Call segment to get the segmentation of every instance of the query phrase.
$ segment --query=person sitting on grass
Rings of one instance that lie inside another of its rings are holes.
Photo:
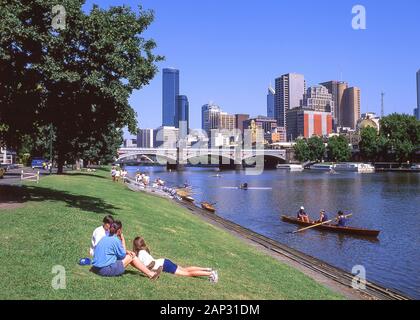
[[[103,225],[95,229],[92,235],[91,242],[91,246],[89,252],[90,256],[94,256],[94,250],[97,245],[104,237],[109,235],[109,230],[111,225],[114,221],[112,215],[108,215],[104,217],[103,221]]]
[[[125,247],[125,241],[122,232],[122,223],[119,221],[114,221],[111,225],[109,232],[109,236],[104,237],[97,245],[94,251],[93,266],[90,271],[104,277],[113,277],[120,276],[124,273],[129,264],[149,277],[149,279],[154,280],[158,278],[162,270],[162,267],[158,268],[155,272],[150,270],[137,258],[135,253],[131,251],[127,251]]]
[[[158,259],[156,260],[151,256],[150,251],[143,238],[141,237],[136,237],[133,242],[133,250],[136,255],[142,263],[152,270],[155,270],[159,268],[163,268],[162,271],[168,273],[180,276],[193,277],[208,277],[211,282],[216,283],[218,282],[218,271],[211,268],[197,267],[192,266],[190,267],[182,267],[177,265],[168,259]]]

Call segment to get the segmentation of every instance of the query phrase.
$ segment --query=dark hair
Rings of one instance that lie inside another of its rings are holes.
[[[144,238],[140,237],[136,237],[133,241],[133,250],[136,254],[137,255],[142,250],[146,250],[150,255],[150,251],[145,242]]]
[[[344,214],[341,210],[340,212],[339,210],[338,215],[344,215]]]
[[[108,215],[103,218],[103,223],[106,224],[112,224],[114,221],[114,219],[112,215]]]
[[[116,220],[111,224],[110,229],[109,231],[110,235],[114,235],[115,234],[121,229],[122,229],[122,225],[121,221],[117,220]]]

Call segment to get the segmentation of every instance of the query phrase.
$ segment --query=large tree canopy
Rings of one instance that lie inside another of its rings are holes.
[[[157,72],[155,63],[163,58],[152,53],[156,45],[154,41],[144,39],[141,35],[153,20],[153,13],[139,8],[139,14],[124,6],[114,7],[105,10],[95,6],[87,13],[82,11],[83,0],[31,0],[0,0],[1,17],[0,24],[0,142],[16,148],[20,145],[26,135],[35,135],[42,128],[53,126],[54,134],[54,147],[60,169],[65,160],[73,160],[92,149],[92,142],[99,143],[98,149],[125,126],[134,134],[136,130],[136,113],[127,101],[133,91],[147,85]],[[55,14],[51,9],[58,4],[65,8],[65,25],[63,29],[53,28],[52,23]]]

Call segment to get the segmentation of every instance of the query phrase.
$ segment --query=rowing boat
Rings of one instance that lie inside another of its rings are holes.
[[[313,228],[317,229],[333,232],[363,236],[376,237],[378,237],[380,231],[376,230],[372,230],[356,228],[352,227],[340,227],[335,225],[329,224],[324,224]],[[300,225],[306,227],[311,226],[317,224],[313,222],[307,223],[309,222],[304,222],[293,217],[283,216],[282,217],[282,221],[289,223]]]
[[[206,210],[214,213],[217,210],[214,207],[214,206],[207,202],[202,202],[201,205],[202,208]]]

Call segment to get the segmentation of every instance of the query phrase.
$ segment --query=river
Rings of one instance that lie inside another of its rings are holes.
[[[131,176],[138,170],[149,173],[153,180],[159,177],[165,180],[171,186],[180,185],[187,181],[193,188],[193,196],[198,203],[203,200],[216,204],[217,214],[225,218],[289,246],[350,272],[356,264],[365,267],[367,279],[387,287],[395,289],[413,298],[420,299],[420,173],[381,173],[369,174],[347,173],[331,174],[307,171],[295,173],[282,170],[269,170],[258,176],[247,176],[244,171],[223,171],[220,178],[214,176],[218,173],[212,168],[189,168],[182,172],[168,172],[162,167],[126,167]],[[317,218],[320,209],[325,209],[331,219],[338,210],[354,214],[348,223],[352,226],[382,231],[377,241],[314,230],[309,230],[299,234],[291,234],[297,227],[283,222],[278,218],[283,214],[295,216],[297,211],[303,205],[312,218]],[[235,187],[245,182],[249,183],[250,190],[240,190]]]

